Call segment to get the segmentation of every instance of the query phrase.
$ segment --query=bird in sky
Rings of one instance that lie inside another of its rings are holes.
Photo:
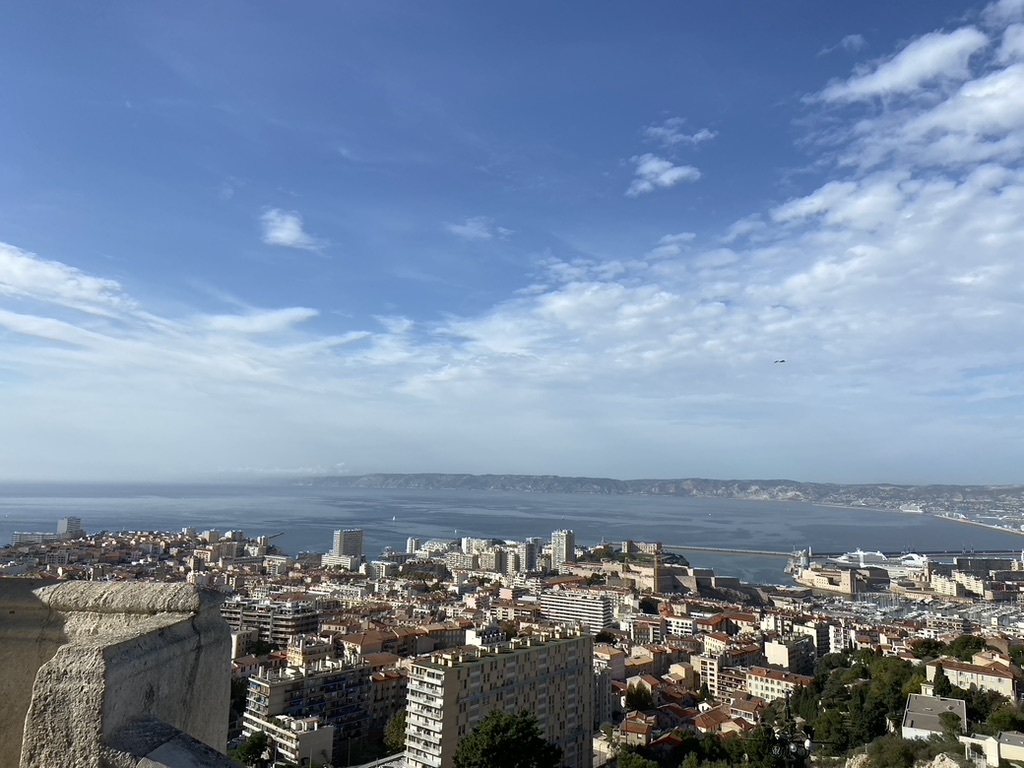
[[[786,363],[786,360],[784,359],[778,359],[774,361],[775,364]]]

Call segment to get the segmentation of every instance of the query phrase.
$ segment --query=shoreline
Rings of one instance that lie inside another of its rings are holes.
[[[880,508],[856,505],[839,504],[823,502],[811,502],[812,506],[853,510],[861,510],[904,515],[919,516],[956,523],[970,525],[1003,533],[1024,536],[1024,530],[1004,527],[981,522],[965,518],[953,517],[943,513],[935,513],[924,511],[907,511],[890,508]]]

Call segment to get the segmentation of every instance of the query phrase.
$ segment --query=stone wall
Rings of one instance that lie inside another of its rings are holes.
[[[16,748],[0,750],[0,768],[51,768],[56,765],[95,768],[142,766],[233,766],[224,756],[230,689],[230,642],[228,629],[218,611],[220,596],[182,584],[152,584],[73,582],[49,583],[22,579],[0,579],[0,701],[0,744]]]

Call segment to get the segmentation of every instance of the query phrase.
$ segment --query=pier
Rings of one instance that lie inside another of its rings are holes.
[[[790,558],[799,553],[764,550],[699,546],[677,545],[662,545],[664,550],[668,551],[691,552],[701,552],[727,554],[765,556],[771,557]]]

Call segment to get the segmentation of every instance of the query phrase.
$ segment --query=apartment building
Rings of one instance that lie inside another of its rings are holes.
[[[785,669],[800,674],[813,674],[816,656],[815,644],[811,636],[795,634],[790,636],[766,640],[764,644],[764,654],[767,664]]]
[[[772,669],[754,667],[747,672],[747,692],[770,702],[776,699],[784,697],[787,693],[792,693],[796,688],[808,686],[813,683],[813,677]]]
[[[264,731],[274,738],[270,728],[276,717],[286,716],[298,719],[316,718],[320,727],[333,726],[334,752],[340,755],[342,748],[367,736],[371,690],[370,667],[366,664],[337,659],[323,659],[303,668],[289,667],[273,670],[264,668],[249,678],[246,708],[243,718],[243,735],[248,736],[258,731]]]
[[[505,645],[493,648],[467,647],[440,652],[413,662],[408,686],[406,763],[409,768],[451,768],[458,744],[487,714],[496,709],[513,713],[528,711],[537,717],[542,735],[562,749],[562,765],[572,768],[590,768],[592,763],[591,740],[594,704],[592,658],[592,637],[582,633],[564,630],[550,634],[515,638]]]
[[[593,594],[583,590],[553,590],[541,593],[539,601],[543,615],[553,621],[571,626],[587,625],[591,634],[596,634],[605,628],[614,626],[614,609],[611,599],[604,595]]]
[[[333,762],[335,729],[331,726],[322,726],[318,717],[296,718],[285,716],[277,716],[265,721],[261,721],[259,729],[268,735],[275,760],[281,760],[298,765],[329,764]]]
[[[984,690],[993,691],[1007,697],[1011,701],[1015,701],[1018,689],[1017,678],[1008,666],[996,663],[989,666],[962,662],[949,658],[942,658],[928,662],[925,669],[927,681],[933,683],[938,665],[941,664],[945,674],[951,684],[965,690]]]
[[[239,597],[227,599],[221,606],[221,613],[232,631],[254,629],[258,631],[260,640],[280,646],[286,646],[293,635],[317,633],[321,613],[314,602],[304,601],[263,601]]]
[[[571,564],[576,562],[575,540],[575,533],[571,530],[559,530],[552,533],[551,542],[551,550],[552,568],[559,571],[562,566],[567,563]]]

